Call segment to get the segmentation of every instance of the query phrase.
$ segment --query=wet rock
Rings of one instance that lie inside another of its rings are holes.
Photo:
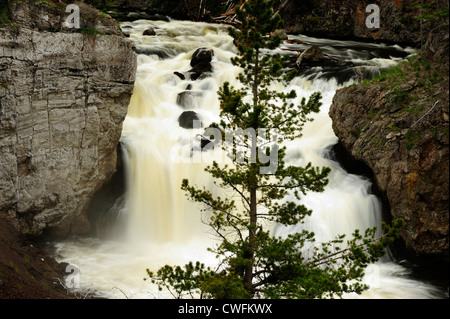
[[[196,112],[192,111],[185,111],[178,117],[179,126],[183,128],[190,129],[196,128],[200,128],[202,124],[200,119]]]
[[[322,60],[324,59],[324,55],[322,49],[317,46],[314,45],[304,51],[303,53],[303,57],[305,60],[317,62]]]
[[[198,48],[194,53],[191,60],[190,64],[193,68],[189,70],[191,80],[195,80],[204,78],[210,75],[213,70],[212,67],[211,62],[215,52],[211,49],[205,48]]]
[[[203,65],[198,65],[190,70],[189,71],[190,75],[190,79],[194,81],[199,79],[203,79],[210,75],[212,71],[212,66],[209,64],[201,64]]]
[[[160,50],[156,49],[158,48],[141,46],[134,47],[133,45],[133,51],[137,54],[141,54],[150,56],[152,55],[156,55],[161,59],[165,59],[169,58],[169,56],[166,51]]]
[[[277,30],[271,33],[270,35],[271,37],[275,37],[277,36],[281,37],[282,40],[288,40],[288,36],[286,32],[287,31],[280,29],[282,30]]]
[[[185,75],[177,71],[176,71],[173,73],[181,79],[181,80],[185,80],[186,79]]]
[[[315,45],[314,45],[304,51],[298,58],[296,62],[297,65],[299,66],[305,63],[305,62],[314,63],[319,63],[325,60],[325,58],[322,49]]]
[[[302,45],[306,43],[304,42],[299,39],[294,39],[286,41],[291,44],[297,44]]]
[[[214,50],[207,48],[198,48],[194,53],[191,59],[190,66],[194,67],[199,64],[206,63],[210,63],[214,54]]]
[[[150,28],[148,29],[143,32],[144,37],[145,36],[155,36],[156,34],[156,33],[153,28]]]
[[[214,149],[214,143],[210,140],[207,138],[202,137],[200,143],[200,147],[202,151],[208,151]]]
[[[144,12],[130,12],[126,13],[116,12],[111,12],[111,16],[115,17],[113,18],[129,21],[141,20],[142,19],[154,21],[162,21],[169,22],[170,20],[167,16],[159,14],[151,14]]]

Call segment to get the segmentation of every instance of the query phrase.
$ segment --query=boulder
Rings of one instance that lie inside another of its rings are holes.
[[[122,20],[131,21],[140,20],[142,19],[154,21],[164,21],[168,22],[171,20],[166,16],[158,14],[151,14],[144,12],[131,12],[125,13],[115,12],[111,12],[111,15],[115,18],[124,19]]]
[[[153,28],[150,28],[148,29],[143,32],[144,37],[145,36],[155,36],[156,34],[156,33]]]
[[[202,124],[200,119],[196,112],[192,111],[185,111],[178,117],[179,126],[183,128],[190,129],[196,128],[200,128]]]
[[[210,63],[202,63],[197,65],[188,71],[190,74],[190,79],[194,81],[198,79],[203,79],[211,74],[212,70],[212,67]]]
[[[285,30],[280,29],[275,31],[270,34],[271,37],[275,37],[277,36],[281,37],[282,40],[288,40],[288,36]]]
[[[193,80],[201,79],[209,75],[213,71],[211,63],[212,59],[214,55],[214,51],[212,49],[204,48],[198,48],[194,53],[191,60],[190,65],[193,67],[188,71],[190,74],[190,79]]]
[[[194,67],[199,64],[206,63],[211,63],[214,52],[212,49],[206,48],[199,48],[193,53],[190,64],[193,68]]]
[[[325,57],[322,50],[318,46],[314,45],[302,52],[295,63],[299,66],[303,63],[307,62],[316,64],[321,62],[325,60]]]
[[[306,44],[306,43],[299,39],[294,39],[286,41],[291,44],[297,44],[301,45]]]

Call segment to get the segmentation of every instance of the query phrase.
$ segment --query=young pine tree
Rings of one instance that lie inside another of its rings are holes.
[[[178,298],[188,293],[211,298],[318,298],[340,296],[346,292],[360,292],[367,288],[358,281],[362,278],[366,266],[384,254],[384,249],[397,234],[400,221],[392,227],[386,227],[386,234],[375,240],[376,228],[368,229],[363,236],[357,230],[343,248],[338,247],[345,242],[343,235],[330,242],[315,244],[313,232],[305,231],[282,238],[270,236],[270,225],[277,223],[285,225],[296,225],[313,212],[297,202],[282,200],[289,194],[293,194],[298,198],[307,191],[323,191],[328,181],[329,168],[317,168],[308,163],[305,167],[287,166],[285,162],[285,148],[279,146],[284,142],[300,137],[303,124],[310,120],[311,113],[319,111],[321,97],[320,93],[313,93],[308,100],[304,99],[297,105],[290,103],[296,96],[295,92],[281,92],[270,89],[274,82],[286,83],[290,76],[283,71],[281,55],[269,53],[280,45],[281,38],[269,36],[283,25],[280,17],[272,12],[274,0],[247,0],[241,8],[236,7],[236,15],[240,23],[236,29],[229,29],[239,54],[231,62],[243,69],[238,79],[243,84],[241,89],[231,87],[229,83],[225,83],[219,92],[221,111],[221,122],[210,126],[228,134],[233,133],[233,139],[222,139],[222,147],[233,160],[233,165],[220,165],[214,162],[206,169],[221,188],[230,190],[242,200],[236,202],[231,198],[215,197],[210,191],[190,185],[188,180],[183,180],[182,187],[191,199],[203,204],[211,213],[209,225],[219,237],[220,243],[211,249],[221,261],[219,268],[215,270],[207,268],[199,262],[187,264],[183,267],[164,266],[155,273],[147,270],[152,281],[168,289]],[[317,248],[305,250],[312,245]]]

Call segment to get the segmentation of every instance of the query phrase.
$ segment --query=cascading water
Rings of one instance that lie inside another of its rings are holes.
[[[109,298],[171,298],[170,294],[161,292],[144,280],[146,267],[154,270],[166,264],[183,264],[191,260],[200,260],[213,267],[217,260],[205,250],[215,242],[204,224],[197,204],[189,202],[180,187],[182,178],[188,178],[191,183],[215,191],[212,181],[203,170],[208,162],[195,157],[208,152],[200,152],[199,129],[186,129],[179,126],[178,118],[185,109],[193,110],[205,125],[219,118],[218,89],[226,80],[237,86],[238,69],[230,64],[235,48],[225,26],[181,21],[139,21],[123,23],[122,28],[130,37],[139,53],[137,78],[127,117],[123,126],[122,140],[127,177],[127,192],[109,212],[117,218],[110,238],[77,238],[55,244],[57,259],[77,266],[80,271],[80,288],[85,291],[91,289],[101,296]],[[383,70],[394,65],[407,53],[403,48],[374,44],[318,39],[301,36],[290,36],[298,41],[284,44],[279,50],[286,54],[295,54],[313,44],[321,45],[327,55],[353,64],[338,71],[317,67],[292,80],[288,89],[296,89],[299,99],[317,91],[323,94],[323,108],[304,128],[302,138],[288,144],[287,161],[295,165],[303,165],[311,161],[315,166],[327,166],[331,168],[330,182],[324,193],[310,193],[302,199],[305,205],[314,211],[302,227],[315,232],[319,241],[329,240],[340,234],[350,234],[357,228],[361,230],[381,224],[381,207],[378,198],[370,193],[371,182],[362,177],[347,173],[338,163],[329,159],[325,151],[338,141],[332,130],[328,110],[336,90],[355,81],[355,77],[377,74]],[[439,290],[431,285],[409,278],[407,269],[387,259],[368,267],[365,281],[371,288],[361,296],[347,295],[348,298],[438,298]],[[189,71],[193,52],[202,46],[214,49],[213,72],[210,76],[191,81],[173,73]],[[280,236],[299,230],[300,226],[290,227],[276,227],[272,232]],[[156,36],[142,36],[143,31],[151,27],[156,31]],[[178,97],[184,92],[188,92],[182,107]]]

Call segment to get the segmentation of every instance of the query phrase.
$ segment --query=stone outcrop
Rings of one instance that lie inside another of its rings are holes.
[[[82,234],[91,228],[85,211],[92,196],[104,183],[108,181],[116,170],[117,148],[133,87],[136,69],[136,57],[129,42],[123,35],[113,19],[84,4],[80,4],[81,29],[67,29],[62,25],[69,14],[58,1],[16,1],[10,4],[10,25],[0,29],[0,212],[23,234],[37,236],[45,234],[62,237],[71,234]]]
[[[444,26],[431,33],[421,53],[416,57],[401,64],[387,73],[371,81],[339,90],[334,97],[330,112],[334,131],[346,150],[356,159],[362,161],[371,168],[377,185],[393,219],[404,218],[406,225],[401,234],[404,244],[409,252],[418,256],[448,254],[449,222],[449,89],[448,65],[449,61],[448,27]]]

